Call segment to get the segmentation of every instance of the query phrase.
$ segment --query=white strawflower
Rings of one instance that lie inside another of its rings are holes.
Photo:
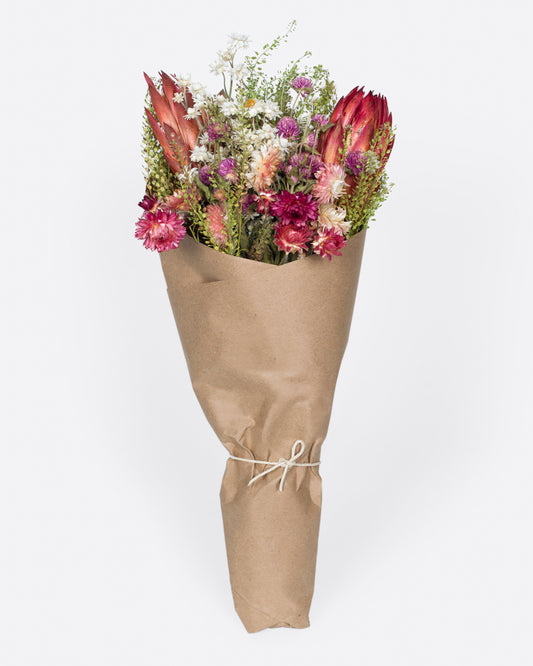
[[[221,107],[222,113],[226,116],[228,116],[237,115],[238,111],[236,104],[232,101],[230,100],[226,100],[220,105]]]
[[[226,63],[222,60],[220,59],[215,62],[210,64],[209,67],[210,70],[213,74],[220,75],[224,72],[226,67]]]
[[[176,80],[179,86],[184,88],[189,86],[191,82],[191,75],[189,74],[178,74],[180,75],[176,76]]]
[[[239,48],[246,48],[249,46],[250,40],[249,36],[243,34],[233,33],[229,35],[230,45]]]
[[[319,224],[324,228],[333,229],[339,233],[346,234],[351,226],[351,222],[345,220],[346,214],[346,210],[341,207],[328,203],[319,205],[318,220]]]
[[[267,118],[271,120],[276,118],[281,115],[281,111],[278,106],[276,102],[268,101],[263,102],[263,112]]]
[[[185,98],[183,93],[175,93],[173,97],[173,100],[177,103],[183,103]]]
[[[210,153],[208,151],[205,145],[197,145],[191,152],[190,156],[192,161],[197,162],[209,162],[213,160],[214,156]]]

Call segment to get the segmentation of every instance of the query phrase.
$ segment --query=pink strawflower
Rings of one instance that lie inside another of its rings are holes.
[[[310,232],[307,227],[297,227],[292,224],[277,224],[275,227],[274,241],[278,248],[288,253],[297,253],[301,256],[309,250],[308,244],[311,238]]]
[[[309,78],[302,76],[297,76],[292,82],[292,87],[297,90],[301,92],[302,96],[306,96],[312,91],[313,87],[313,83]]]
[[[346,184],[345,180],[346,174],[341,164],[331,164],[327,163],[317,174],[317,182],[313,190],[313,194],[319,203],[331,203],[343,194],[345,190]]]
[[[279,135],[287,139],[292,139],[296,140],[300,133],[300,129],[298,124],[296,120],[290,116],[284,116],[278,121],[276,126]]]
[[[292,193],[286,190],[279,192],[271,207],[271,213],[280,219],[281,224],[293,224],[297,227],[301,228],[305,226],[307,222],[316,220],[318,215],[318,205],[311,195],[300,192]]]
[[[210,232],[214,239],[220,247],[224,247],[226,245],[228,238],[228,234],[226,225],[227,217],[225,208],[220,204],[210,204],[206,210],[206,216]]]
[[[333,255],[340,256],[341,254],[340,249],[346,245],[346,238],[341,234],[336,232],[334,229],[322,228],[316,235],[312,243],[313,253],[318,254],[322,257],[327,257],[330,262]]]
[[[135,237],[144,241],[144,246],[152,251],[156,250],[159,252],[173,249],[178,247],[181,240],[186,234],[186,230],[183,222],[183,218],[178,217],[177,213],[159,210],[154,211],[147,211],[138,221],[136,227]]]

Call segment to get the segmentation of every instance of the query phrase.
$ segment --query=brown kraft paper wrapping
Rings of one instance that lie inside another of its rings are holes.
[[[223,254],[185,236],[178,249],[160,253],[169,296],[195,393],[212,428],[231,455],[242,458],[276,462],[281,458],[289,459],[294,441],[304,440],[306,448],[298,463],[318,461],[327,431],[339,367],[348,339],[365,238],[364,230],[348,240],[341,256],[329,260],[313,255],[279,266]],[[317,467],[292,467],[287,470],[283,491],[278,487],[283,470],[279,468],[247,486],[252,477],[271,467],[228,459],[220,493],[230,578],[235,607],[247,631],[254,632],[271,627],[309,627],[308,614],[313,592],[321,505],[321,478]]]

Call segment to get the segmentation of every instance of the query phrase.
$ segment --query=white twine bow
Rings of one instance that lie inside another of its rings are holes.
[[[278,462],[264,461],[247,458],[241,458],[230,455],[229,458],[239,461],[255,464],[261,464],[270,466],[270,468],[256,475],[248,482],[248,487],[258,479],[270,473],[279,468],[283,468],[283,472],[279,484],[279,491],[282,493],[286,476],[289,470],[293,467],[312,467],[320,465],[320,461],[309,463],[297,463],[296,461],[305,452],[305,444],[301,439],[294,442],[291,451],[291,456],[289,459],[279,458]]]

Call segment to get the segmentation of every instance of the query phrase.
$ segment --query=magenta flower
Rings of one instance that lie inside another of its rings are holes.
[[[237,175],[235,171],[236,162],[234,158],[226,158],[221,161],[218,170],[219,174],[226,180],[234,183],[237,179]]]
[[[278,122],[276,126],[279,135],[287,139],[292,139],[296,140],[300,133],[300,129],[298,124],[296,120],[290,116],[283,116]]]
[[[309,78],[302,76],[297,76],[293,81],[291,85],[296,90],[301,91],[302,96],[306,96],[312,91],[313,87],[313,83]]]
[[[183,223],[183,218],[179,218],[175,212],[157,210],[156,212],[148,211],[137,221],[136,228],[135,237],[144,241],[144,246],[152,251],[156,250],[160,252],[176,248],[178,247],[181,240],[186,234],[186,230]]]
[[[279,223],[275,228],[274,241],[278,248],[287,253],[297,253],[301,256],[308,251],[308,244],[310,240],[310,232],[307,227],[299,228],[292,224],[284,225]]]
[[[330,262],[333,255],[338,256],[342,255],[340,249],[346,245],[346,239],[343,234],[337,233],[333,228],[322,228],[317,234],[312,242],[313,252],[320,255],[322,257],[327,257]]]
[[[277,195],[276,199],[271,206],[271,213],[280,219],[282,225],[292,224],[300,228],[305,226],[307,222],[316,220],[318,216],[318,203],[311,195],[300,192],[292,193],[288,191],[284,190]]]

